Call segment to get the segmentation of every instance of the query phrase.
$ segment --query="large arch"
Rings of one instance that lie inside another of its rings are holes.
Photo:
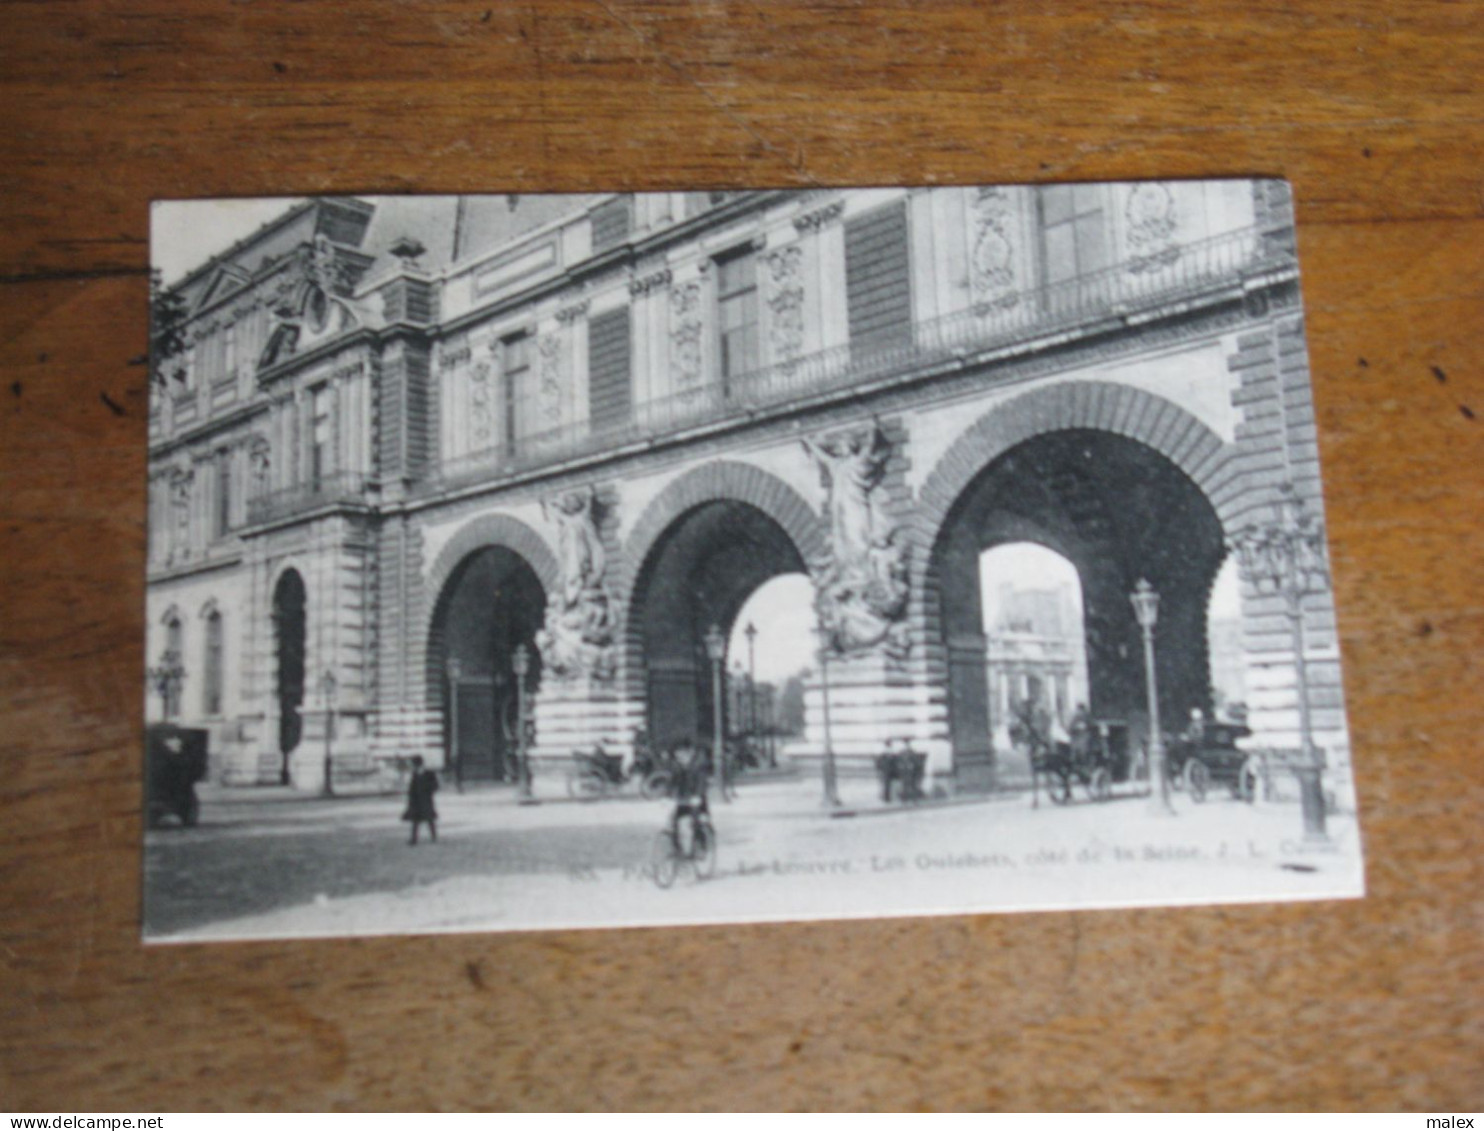
[[[511,722],[515,691],[512,658],[516,645],[526,645],[533,662],[527,688],[534,690],[540,679],[540,655],[533,642],[544,620],[546,596],[557,584],[558,562],[544,539],[526,524],[507,515],[483,515],[465,524],[441,550],[429,575],[428,590],[434,597],[425,636],[424,671],[424,703],[432,716],[443,718],[449,763],[460,778],[507,778],[513,769],[508,748],[513,738]],[[454,687],[448,661],[458,659],[459,679]],[[459,725],[450,725],[456,713]]]
[[[627,596],[627,614],[624,619],[625,695],[647,704],[647,723],[654,741],[662,744],[709,730],[714,725],[707,688],[708,667],[701,650],[701,637],[713,623],[726,634],[746,599],[765,582],[784,573],[807,572],[826,550],[824,523],[795,490],[758,467],[725,461],[697,468],[673,482],[646,508],[625,543],[622,590]]]
[[[1241,486],[1234,448],[1191,413],[1168,399],[1131,386],[1097,381],[1069,381],[1037,388],[991,408],[950,446],[923,482],[914,519],[921,546],[933,546],[950,509],[968,485],[986,466],[1022,442],[1045,432],[1084,429],[1113,433],[1136,440],[1165,456],[1196,483],[1214,507],[1228,535],[1235,533],[1241,522],[1240,504]]]
[[[1138,389],[1082,381],[1035,390],[988,412],[950,448],[924,483],[915,518],[921,543],[929,549],[914,608],[932,665],[946,672],[950,731],[957,774],[970,782],[993,775],[978,562],[981,552],[1012,541],[1032,541],[1049,547],[1073,562],[1082,584],[1093,714],[1128,720],[1143,734],[1145,686],[1139,635],[1127,596],[1138,578],[1147,577],[1162,594],[1157,672],[1163,725],[1169,727],[1194,707],[1209,708],[1209,672],[1205,617],[1210,590],[1225,553],[1225,535],[1236,520],[1241,485],[1232,449],[1178,405]]]
[[[300,711],[305,697],[307,632],[307,589],[300,571],[291,567],[280,571],[272,591],[272,617],[274,641],[275,697],[278,721],[278,748],[280,756],[280,784],[289,784],[291,779],[290,758],[302,739],[303,723]]]

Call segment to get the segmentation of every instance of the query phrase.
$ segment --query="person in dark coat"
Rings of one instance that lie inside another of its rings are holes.
[[[412,774],[408,790],[407,804],[402,819],[411,822],[409,845],[417,845],[420,824],[427,823],[432,842],[437,842],[437,814],[433,798],[439,787],[438,776],[430,769],[425,769],[421,756],[414,756],[412,760]]]

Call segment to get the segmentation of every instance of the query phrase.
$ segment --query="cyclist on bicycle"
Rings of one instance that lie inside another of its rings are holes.
[[[679,826],[682,818],[690,818],[692,839],[696,826],[705,816],[709,816],[707,764],[706,752],[688,740],[682,740],[672,751],[672,760],[675,767],[674,784],[675,805],[667,828],[673,841],[679,845]]]

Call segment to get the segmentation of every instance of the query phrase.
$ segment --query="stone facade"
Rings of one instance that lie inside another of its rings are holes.
[[[394,756],[417,753],[442,766],[484,742],[504,767],[514,743],[514,646],[533,657],[526,702],[538,774],[600,740],[621,748],[642,728],[663,740],[711,728],[703,629],[729,625],[749,593],[778,573],[805,573],[816,582],[825,663],[809,687],[801,759],[833,753],[863,768],[888,736],[911,737],[938,781],[971,789],[993,781],[985,639],[968,565],[977,553],[1014,537],[1046,542],[1077,563],[1088,597],[1090,676],[1101,710],[1138,714],[1144,674],[1129,662],[1128,588],[1144,573],[1169,590],[1170,722],[1209,700],[1203,598],[1236,530],[1264,514],[1284,481],[1322,510],[1287,196],[1267,181],[1093,186],[1071,198],[1027,187],[682,194],[543,200],[539,222],[436,263],[398,253],[377,201],[319,200],[302,205],[175,285],[186,302],[188,352],[158,362],[151,414],[150,661],[184,633],[182,720],[211,728],[214,774],[234,783],[288,780],[315,789],[325,742],[334,742],[337,785],[372,777]],[[1272,599],[1245,591],[1243,649],[1254,726],[1275,744],[1293,744],[1294,668]],[[1344,751],[1333,610],[1314,597],[1307,624],[1320,744]],[[207,704],[201,609],[222,616],[225,694]],[[477,215],[480,201],[450,201],[428,226]],[[478,619],[450,632],[450,608]],[[459,589],[477,575],[487,594]]]

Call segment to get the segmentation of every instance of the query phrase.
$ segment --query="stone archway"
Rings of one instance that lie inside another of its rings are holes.
[[[272,600],[272,621],[274,630],[275,684],[274,689],[278,719],[278,750],[280,757],[279,782],[284,785],[291,783],[290,758],[302,739],[303,723],[301,709],[304,700],[306,679],[307,597],[306,586],[298,570],[291,568],[283,571],[275,583]]]
[[[715,722],[708,690],[709,669],[701,639],[713,624],[726,635],[746,599],[769,579],[788,573],[806,573],[826,550],[824,522],[791,487],[757,467],[723,461],[697,468],[669,485],[643,513],[625,542],[623,590],[628,597],[624,629],[624,694],[630,701],[643,703],[645,723],[653,741],[660,744],[710,734]]]
[[[1125,719],[1143,734],[1145,678],[1128,594],[1141,576],[1162,592],[1157,673],[1163,726],[1172,726],[1193,707],[1210,708],[1206,612],[1209,593],[1225,552],[1225,531],[1239,513],[1241,485],[1231,450],[1188,412],[1142,390],[1096,383],[1073,383],[1038,390],[992,410],[952,446],[923,486],[917,518],[922,544],[930,548],[914,611],[922,627],[929,666],[946,673],[948,725],[956,776],[963,787],[989,784],[994,778],[978,561],[982,551],[1013,541],[1037,541],[1071,560],[1082,583],[1092,712],[1103,717]]]
[[[425,638],[424,701],[430,716],[441,719],[446,764],[460,779],[510,780],[513,776],[514,717],[517,695],[513,661],[516,646],[525,646],[532,664],[526,688],[533,697],[541,681],[541,655],[534,642],[545,615],[547,595],[556,584],[557,563],[545,540],[527,525],[507,515],[484,515],[465,525],[443,548],[430,571],[428,591],[435,595]]]

